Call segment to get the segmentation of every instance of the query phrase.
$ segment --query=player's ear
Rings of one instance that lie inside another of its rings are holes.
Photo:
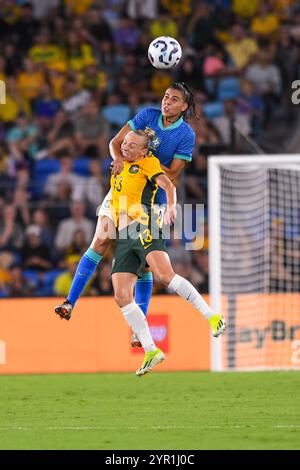
[[[182,108],[182,112],[185,112],[188,108],[188,104],[185,102],[184,101]]]

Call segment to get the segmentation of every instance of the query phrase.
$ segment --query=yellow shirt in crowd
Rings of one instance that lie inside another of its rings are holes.
[[[228,52],[237,68],[241,68],[248,64],[251,57],[257,52],[258,48],[257,42],[252,38],[245,38],[240,41],[236,41],[230,42],[226,44],[226,51]]]
[[[185,16],[191,13],[191,0],[161,0],[160,2],[163,7],[170,12],[172,16],[176,17],[180,17]]]
[[[232,0],[232,9],[234,13],[243,17],[250,18],[256,13],[258,7],[261,2],[261,0]]]
[[[151,23],[150,28],[150,34],[153,39],[160,36],[169,36],[175,38],[176,38],[178,34],[178,30],[176,22],[171,19],[170,20],[161,22],[162,21],[156,20],[155,20]]]
[[[76,15],[80,16],[85,14],[88,10],[91,5],[96,2],[93,0],[79,0],[81,1],[75,0],[64,0],[65,5],[67,6],[70,11]]]
[[[40,62],[50,66],[54,64],[63,60],[64,55],[63,50],[59,47],[55,45],[50,44],[46,46],[39,45],[33,46],[29,51],[29,57],[35,62]]]
[[[280,23],[279,17],[275,14],[269,14],[268,16],[262,17],[258,16],[253,19],[251,23],[251,30],[254,34],[263,35],[270,35],[275,32],[276,32],[279,27]]]
[[[21,94],[23,98],[30,100],[36,98],[41,90],[45,83],[44,76],[42,72],[35,72],[29,73],[25,72],[21,72],[18,76],[18,87]]]

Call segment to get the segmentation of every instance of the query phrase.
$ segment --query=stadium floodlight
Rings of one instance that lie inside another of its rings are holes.
[[[227,320],[227,331],[222,338],[212,339],[211,352],[211,370],[237,370],[300,369],[300,358],[294,352],[300,338],[300,155],[276,155],[210,156],[209,161],[209,263],[211,304],[214,311],[222,312]]]

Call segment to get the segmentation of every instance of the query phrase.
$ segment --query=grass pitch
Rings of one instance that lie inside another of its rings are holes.
[[[160,373],[155,371],[139,379],[132,374],[94,374],[15,376],[0,376],[0,449],[84,449],[143,450],[236,449],[300,449],[299,372],[219,373],[194,372]]]

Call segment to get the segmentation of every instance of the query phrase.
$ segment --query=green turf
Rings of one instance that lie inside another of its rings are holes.
[[[299,404],[300,372],[220,373],[200,373],[196,372],[162,373],[156,371],[138,379],[132,374],[90,374],[68,375],[0,376],[0,449],[154,449],[184,450],[193,449],[300,449],[300,419]]]

